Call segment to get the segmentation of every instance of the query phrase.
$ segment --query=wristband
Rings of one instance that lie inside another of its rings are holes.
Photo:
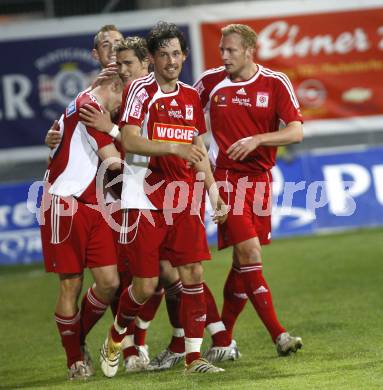
[[[114,139],[116,139],[120,132],[119,133],[119,129],[117,125],[114,125],[112,129],[109,131],[109,135]]]

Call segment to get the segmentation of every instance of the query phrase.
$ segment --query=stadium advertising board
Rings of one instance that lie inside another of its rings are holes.
[[[383,225],[383,148],[372,149],[332,154],[305,154],[292,161],[279,160],[277,166],[273,171],[273,189],[274,201],[272,217],[273,229],[272,238],[309,234],[325,231]],[[41,261],[42,257],[39,229],[35,215],[28,210],[35,210],[36,197],[32,195],[37,191],[29,191],[29,202],[27,206],[29,183],[0,187],[0,264],[27,263],[33,261]],[[205,224],[210,244],[216,243],[216,227],[211,221],[211,209],[207,208]],[[36,189],[42,183],[34,183]]]
[[[250,25],[258,34],[257,61],[266,67],[286,73],[292,82],[301,105],[303,116],[307,122],[320,119],[331,120],[383,115],[383,96],[379,80],[383,80],[383,6],[382,8],[341,11],[331,11],[273,17],[251,17],[202,23],[201,28],[205,68],[216,67],[221,65],[218,47],[220,38],[220,28],[230,23],[242,23]]]
[[[33,38],[0,42],[0,51],[7,54],[0,63],[0,117],[1,131],[8,136],[0,138],[0,148],[23,147],[43,144],[46,132],[54,120],[59,118],[64,109],[77,95],[80,91],[88,87],[99,71],[99,64],[91,55],[94,34],[81,34],[75,35],[67,33],[61,36]],[[185,63],[181,76],[182,81],[192,84],[192,57],[189,57]],[[148,29],[122,30],[124,36],[135,35],[146,36]],[[190,34],[187,26],[180,26],[188,40]]]
[[[27,202],[30,183],[0,185],[0,264],[14,264],[36,262],[42,260],[40,233],[35,215],[30,211],[34,205],[30,204],[29,210]]]

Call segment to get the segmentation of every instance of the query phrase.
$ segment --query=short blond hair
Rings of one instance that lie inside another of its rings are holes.
[[[125,50],[131,50],[135,53],[134,54],[139,60],[141,62],[148,60],[148,51],[146,41],[144,38],[136,36],[132,36],[126,38],[120,42],[115,46],[115,51],[118,53]]]
[[[123,38],[123,36],[122,34],[115,25],[111,24],[109,25],[105,25],[101,27],[94,37],[94,48],[97,49],[100,42],[101,37],[103,33],[111,31],[119,32],[117,33],[121,34],[121,38]]]
[[[225,36],[235,33],[241,36],[243,46],[246,48],[255,48],[256,46],[257,39],[257,35],[256,33],[250,26],[242,24],[231,24],[222,28],[221,31],[222,35]]]

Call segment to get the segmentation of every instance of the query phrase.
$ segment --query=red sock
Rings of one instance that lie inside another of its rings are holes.
[[[125,360],[130,356],[134,355],[138,355],[138,352],[134,344],[134,337],[133,333],[129,334],[127,333],[123,339],[121,345],[122,352]]]
[[[185,336],[183,328],[179,328],[181,329],[174,329],[170,344],[169,343],[168,348],[171,352],[180,353],[184,353],[185,351]]]
[[[241,275],[247,294],[259,316],[269,332],[274,342],[278,335],[286,331],[285,330],[278,321],[272,302],[272,297],[268,286],[262,274],[262,264],[260,263],[241,265]]]
[[[118,312],[115,320],[120,328],[127,328],[134,320],[137,314],[143,305],[136,301],[132,293],[132,285],[131,285],[123,291],[120,298]],[[121,334],[116,328],[115,326],[111,326],[111,333],[112,337],[115,342],[121,342],[125,335],[125,333]]]
[[[118,311],[119,301],[122,291],[130,285],[132,281],[132,276],[128,270],[120,272],[119,271],[120,285],[116,293],[115,299],[112,301],[110,305],[112,313],[114,318],[116,317]]]
[[[173,335],[170,343],[168,347],[169,350],[176,353],[181,353],[185,352],[184,331],[180,319],[180,306],[182,290],[182,282],[178,280],[169,286],[165,290],[165,294],[166,304],[168,315],[169,320],[173,328]]]
[[[185,340],[186,362],[188,365],[200,357],[200,350],[202,342],[206,320],[206,303],[203,288],[203,283],[191,285],[183,285],[183,289],[181,299],[181,307],[180,311],[181,315],[181,321],[183,325],[185,333]]]
[[[206,327],[211,335],[214,346],[227,346],[231,344],[231,339],[223,323],[219,314],[215,300],[208,286],[204,283],[203,283],[207,312]]]
[[[116,295],[116,296],[110,304],[110,306],[113,317],[114,319],[116,316],[118,311],[119,299],[119,295]]]
[[[81,351],[80,342],[80,331],[81,327],[80,322],[80,313],[79,311],[73,316],[69,317],[65,317],[55,313],[55,319],[61,338],[62,344],[65,350],[67,358],[67,364],[68,368],[77,361],[83,360],[83,356]]]
[[[159,286],[154,293],[151,298],[146,301],[141,308],[136,319],[136,324],[134,332],[134,339],[135,345],[141,346],[145,345],[145,341],[147,330],[157,311],[161,303],[164,292],[163,288]]]
[[[133,345],[123,349],[123,353],[124,359],[125,361],[128,357],[133,356],[139,356],[137,348]]]
[[[240,268],[233,266],[230,271],[226,280],[224,288],[224,301],[222,313],[222,321],[224,324],[229,335],[230,339],[232,339],[233,328],[238,317],[244,308],[247,302],[248,298],[245,292],[244,286],[240,272]]]
[[[103,315],[107,309],[108,305],[101,301],[95,294],[92,288],[89,288],[86,294],[84,295],[81,306],[81,344],[85,344],[85,338],[90,331],[97,322]]]

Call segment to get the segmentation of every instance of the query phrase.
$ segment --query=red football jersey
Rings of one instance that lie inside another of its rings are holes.
[[[126,124],[140,127],[142,136],[152,141],[191,144],[194,137],[206,132],[206,128],[202,106],[198,93],[194,88],[179,81],[174,92],[164,93],[158,84],[153,73],[136,80],[126,87],[128,91],[125,96],[119,126],[121,130]],[[124,170],[124,178],[122,198],[122,205],[126,208],[155,209],[165,209],[164,203],[166,186],[179,182],[185,189],[185,184],[190,188],[195,179],[194,169],[187,167],[187,161],[175,156],[147,157],[126,154],[127,164]]]
[[[80,121],[79,114],[79,110],[84,104],[89,104],[101,111],[101,107],[94,96],[87,92],[78,94],[76,99],[69,104],[59,122],[63,137],[57,149],[53,151],[52,158],[48,168],[48,175],[47,180],[51,185],[49,193],[59,196],[75,196],[80,201],[84,203],[97,204],[96,191],[96,176],[100,160],[96,151],[113,142],[113,139],[108,135],[86,126]]]
[[[233,143],[242,138],[264,133],[278,131],[281,121],[287,124],[292,121],[303,121],[299,108],[299,104],[289,80],[283,73],[276,72],[258,65],[258,72],[249,80],[238,82],[231,81],[224,67],[207,70],[196,83],[195,87],[200,95],[203,107],[209,111],[212,135],[213,139],[209,151],[209,155],[217,167],[243,172],[257,172],[271,169],[275,163],[277,147],[260,146],[255,150],[244,160],[240,162],[228,159],[226,151]]]

